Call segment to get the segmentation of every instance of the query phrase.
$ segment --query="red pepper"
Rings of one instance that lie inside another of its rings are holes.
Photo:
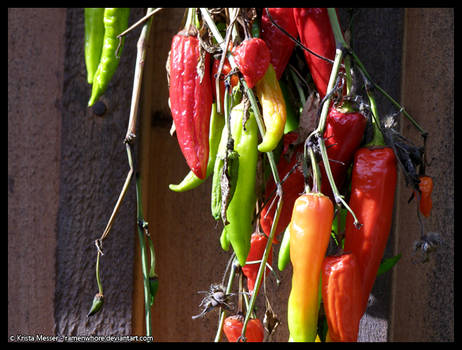
[[[328,256],[324,259],[322,267],[322,295],[323,303],[328,325],[328,332],[326,340],[336,342],[356,342],[359,329],[360,320],[362,316],[361,303],[362,294],[361,289],[361,278],[359,266],[354,255],[350,253],[334,256]]]
[[[332,107],[329,111],[326,121],[326,125],[324,134],[324,138],[332,174],[337,187],[340,189],[344,182],[348,168],[363,138],[364,131],[368,120],[359,112],[352,112],[345,109],[339,109]],[[322,162],[320,163],[321,181],[321,192],[329,197],[335,203],[334,196]]]
[[[329,59],[334,60],[336,48],[335,40],[328,15],[327,8],[293,8],[293,13],[299,36],[299,40],[304,46],[321,56]],[[316,88],[320,95],[321,99],[325,96],[332,68],[332,63],[323,60],[304,50],[304,55]]]
[[[261,36],[267,45],[271,54],[271,62],[276,72],[277,79],[279,80],[291,56],[296,43],[272,23],[264,8],[261,20]],[[298,37],[298,33],[293,14],[292,8],[268,8],[271,17],[275,23],[284,29],[295,38]]]
[[[431,196],[433,189],[433,181],[431,177],[423,175],[419,177],[420,181],[419,183],[420,197],[419,209],[420,211],[425,217],[429,217],[431,213],[432,205],[432,200]]]
[[[221,101],[221,106],[224,106],[224,99],[225,85],[224,80],[226,75],[231,71],[231,67],[228,59],[225,59],[220,76],[220,80],[219,87]],[[220,65],[220,60],[214,59],[212,67],[212,84],[213,88],[212,89],[213,97],[216,101],[216,91],[214,83],[216,78],[216,74],[218,73],[219,63]],[[237,86],[239,79],[236,75],[232,75],[230,78],[231,87]]]
[[[223,330],[229,342],[238,342],[242,332],[244,317],[238,314],[239,315],[228,316],[224,321]],[[247,342],[263,342],[264,336],[264,329],[262,324],[259,319],[250,319],[247,324],[245,336]]]
[[[261,260],[263,256],[266,246],[268,239],[264,234],[258,233],[253,233],[251,237],[251,245],[249,253],[246,261],[248,262]],[[254,263],[250,264],[246,263],[242,268],[243,273],[247,279],[247,283],[248,290],[251,294],[254,289],[259,268],[261,264],[259,263]],[[268,265],[272,265],[272,247],[267,260]],[[270,271],[267,266],[266,273],[268,274]]]
[[[197,177],[201,179],[205,179],[209,152],[209,129],[212,101],[212,91],[210,77],[210,55],[205,51],[202,62],[199,40],[184,30],[173,37],[170,54],[169,79],[169,90],[170,106],[180,147],[188,165]],[[198,73],[203,66],[203,76]]]
[[[235,57],[236,63],[246,82],[249,88],[253,88],[258,81],[262,79],[270,63],[271,55],[266,43],[261,38],[251,38],[244,41],[233,50],[233,56]]]
[[[273,240],[273,243],[279,243],[276,236],[285,230],[291,219],[292,215],[293,206],[296,200],[304,190],[304,177],[301,169],[298,165],[282,184],[283,200],[281,211]],[[276,194],[275,192],[276,186],[273,178],[271,176],[266,185],[264,199],[271,197],[261,212],[260,217],[260,224],[264,233],[269,236],[277,206],[277,199],[270,208],[271,204],[275,198]],[[288,153],[288,142],[293,141],[293,137],[296,133],[284,134],[284,149],[277,165],[277,169],[281,182],[298,161],[298,155],[303,154],[303,144],[298,145],[293,152],[290,159],[287,159]]]
[[[369,294],[375,281],[376,275],[385,250],[391,227],[397,174],[396,158],[391,147],[365,147],[359,149],[355,155],[352,173],[351,193],[349,205],[355,214],[361,226],[360,228],[355,227],[352,215],[348,213],[346,221],[344,250],[352,252],[357,259],[362,277],[362,302],[361,309],[363,314],[366,310]]]

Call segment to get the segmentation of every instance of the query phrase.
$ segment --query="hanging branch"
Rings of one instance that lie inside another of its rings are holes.
[[[103,254],[102,249],[103,240],[107,237],[112,227],[113,223],[127,192],[130,183],[133,177],[134,170],[131,144],[136,136],[136,119],[138,112],[139,101],[141,88],[142,75],[144,66],[144,62],[146,54],[146,49],[152,22],[152,15],[161,9],[154,10],[148,7],[147,15],[135,25],[119,35],[120,38],[139,24],[145,23],[141,32],[137,45],[137,58],[136,62],[130,113],[127,131],[124,141],[128,159],[129,171],[112,213],[104,230],[100,238],[95,241],[97,249],[96,275],[99,292],[95,297],[89,316],[97,312],[102,307],[102,285],[99,274],[99,266],[100,258]],[[146,323],[146,329],[147,335],[151,336],[150,307],[151,295],[149,289],[149,281],[147,269],[143,268],[143,273],[145,280],[145,296],[146,314],[147,318]],[[145,261],[146,251],[142,239],[140,243],[144,256],[141,261]],[[98,295],[101,295],[98,309],[94,312],[95,302]],[[153,257],[153,249],[151,249],[151,256]],[[140,203],[138,200],[138,209]]]

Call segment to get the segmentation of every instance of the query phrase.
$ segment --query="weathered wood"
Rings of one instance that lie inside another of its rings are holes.
[[[403,61],[403,85],[402,98],[404,106],[429,134],[427,144],[427,160],[432,163],[425,169],[434,180],[433,201],[433,209],[431,215],[427,220],[422,215],[425,233],[436,232],[441,236],[442,241],[427,263],[421,263],[421,255],[413,253],[413,245],[420,237],[420,228],[416,212],[416,201],[407,204],[411,189],[401,186],[401,194],[397,209],[398,238],[395,249],[402,254],[401,261],[397,264],[393,281],[393,304],[391,341],[454,341],[454,149],[454,9],[449,8],[413,9],[406,9],[406,31]],[[421,137],[411,124],[403,120],[402,125],[402,134],[418,144],[422,144]]]
[[[113,209],[129,170],[125,146],[123,142],[128,122],[136,48],[137,34],[128,34],[118,68],[101,100],[105,102],[108,111],[101,117],[95,116],[87,106],[91,87],[86,82],[83,54],[84,34],[83,9],[68,9],[66,29],[66,54],[63,93],[61,162],[58,231],[55,307],[56,333],[64,335],[131,335],[132,285],[136,217],[135,188],[132,182],[109,235],[103,243],[104,254],[101,258],[100,269],[105,298],[104,306],[101,312],[90,318],[86,318],[94,295],[98,292],[95,275],[96,249],[94,241],[101,236]],[[139,18],[145,13],[140,9],[131,9],[130,24]]]
[[[61,113],[60,109],[64,61],[64,31],[66,15],[66,9],[24,8],[13,9],[9,8],[8,13],[8,336],[24,335],[37,334],[52,335],[54,330],[54,312],[53,302],[56,279],[55,275],[56,223],[58,212],[59,176],[61,136]]]

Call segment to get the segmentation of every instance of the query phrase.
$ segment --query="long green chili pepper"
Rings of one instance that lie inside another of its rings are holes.
[[[104,30],[104,25],[103,21],[104,13],[104,8],[85,8],[84,11],[85,33],[85,43],[84,47],[85,55],[85,61],[87,73],[87,78],[88,84],[92,84],[94,76],[99,64],[103,46]]]
[[[250,248],[250,240],[253,229],[252,224],[256,201],[256,170],[258,155],[257,144],[258,146],[258,130],[256,120],[254,115],[251,111],[247,120],[243,123],[245,119],[245,112],[244,104],[242,103],[232,108],[230,121],[231,133],[234,140],[234,149],[239,155],[239,162],[237,182],[234,194],[228,206],[226,214],[229,224],[225,225],[224,229],[227,237],[232,246],[240,265],[244,267]]]
[[[110,81],[116,70],[120,60],[120,54],[123,48],[124,43],[124,39],[123,37],[121,43],[118,54],[117,56],[116,53],[119,43],[118,35],[127,29],[130,10],[129,8],[105,8],[104,13],[104,32],[103,45],[99,64],[93,79],[92,93],[87,106],[92,106],[105,91]]]
[[[211,201],[211,208],[212,216],[218,221],[220,217],[224,217],[225,211],[234,193],[237,178],[238,166],[238,160],[234,148],[234,140],[231,141],[232,137],[231,128],[229,124],[229,112],[233,106],[237,105],[242,96],[237,85],[233,90],[232,99],[224,98],[225,108],[225,119],[222,131],[215,162],[213,170]],[[227,245],[222,244],[223,250],[228,250],[229,244],[229,240]],[[227,89],[224,96],[228,96]],[[225,172],[223,170],[226,165]]]
[[[221,211],[221,177],[224,160],[226,149],[226,126],[222,132],[221,140],[218,148],[216,160],[214,166],[214,171],[212,180],[211,203],[211,213],[215,220],[219,220]]]
[[[224,116],[216,111],[216,103],[213,103],[210,121],[209,140],[209,157],[207,166],[206,177],[203,179],[198,178],[191,170],[179,184],[170,184],[169,189],[176,192],[184,192],[193,189],[197,187],[205,181],[212,173],[214,169],[217,153],[223,128],[225,123]]]
[[[279,250],[278,257],[278,270],[283,271],[286,267],[290,260],[290,243],[289,245],[290,239],[290,235],[289,228],[288,225],[286,229],[285,229]]]

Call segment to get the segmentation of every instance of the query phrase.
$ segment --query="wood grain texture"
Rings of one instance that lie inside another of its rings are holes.
[[[64,31],[66,16],[66,9],[46,9],[8,8],[8,15],[8,335],[27,334],[39,334],[52,335],[54,328],[54,309],[53,300],[56,280],[55,276],[56,222],[58,210],[61,121],[61,96],[64,65]]]
[[[409,112],[429,134],[427,144],[427,160],[432,162],[425,170],[433,178],[434,186],[432,197],[433,205],[431,216],[427,219],[423,217],[424,232],[437,232],[442,238],[441,246],[430,256],[428,263],[423,263],[420,255],[414,253],[413,248],[414,242],[419,240],[421,231],[416,212],[416,201],[407,203],[411,191],[402,185],[397,226],[399,231],[396,251],[402,253],[402,257],[395,270],[393,282],[393,310],[392,317],[393,329],[390,340],[397,341],[454,341],[454,95],[454,8],[412,8],[406,10],[406,29],[403,61],[402,102]],[[409,122],[402,121],[402,134],[421,146],[422,141],[417,131]]]
[[[63,97],[60,190],[59,208],[55,307],[56,333],[63,335],[131,335],[131,319],[133,286],[132,282],[136,220],[136,208],[134,180],[131,184],[110,232],[103,244],[104,254],[101,258],[100,269],[105,301],[102,311],[91,318],[86,318],[93,298],[98,290],[95,275],[96,249],[94,241],[101,236],[121,190],[129,169],[126,151],[123,141],[127,128],[133,78],[133,70],[136,54],[136,35],[128,35],[118,68],[102,98],[108,109],[103,117],[95,116],[87,106],[91,88],[85,81],[85,70],[83,56],[83,9],[68,9],[66,36],[66,55]],[[141,17],[144,12],[140,9],[131,9],[130,23]]]

